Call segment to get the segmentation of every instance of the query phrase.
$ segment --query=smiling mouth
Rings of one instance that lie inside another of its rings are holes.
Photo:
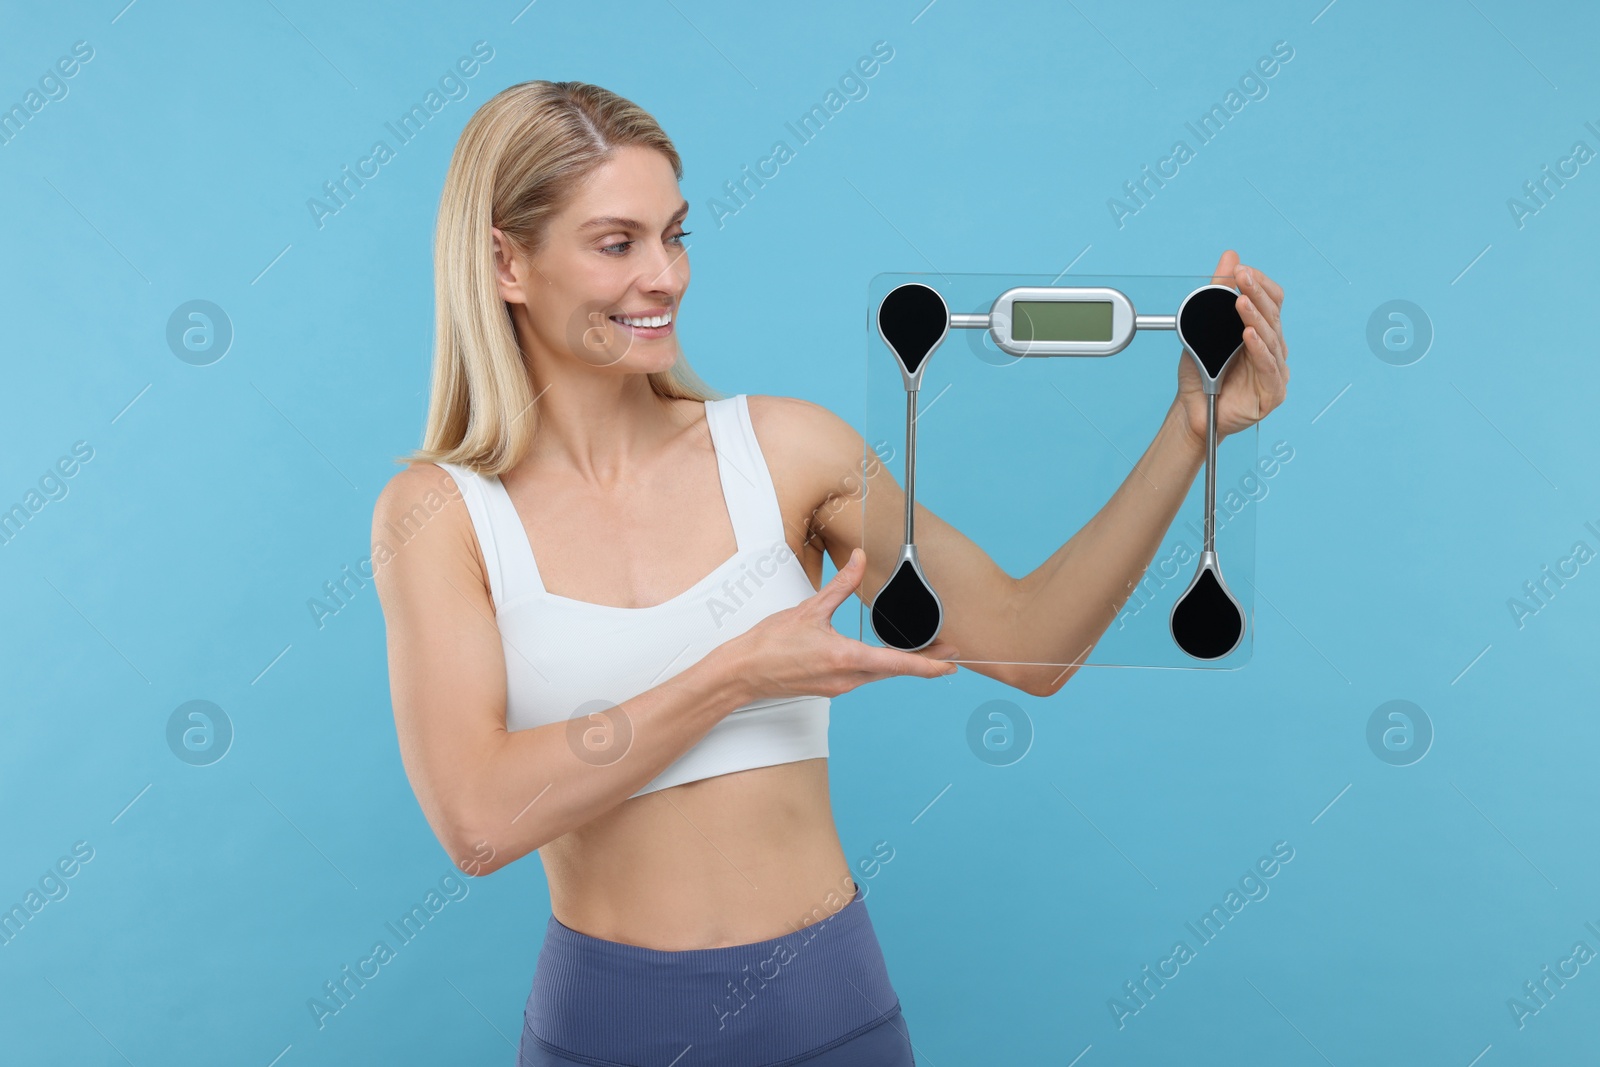
[[[633,333],[647,337],[663,336],[671,331],[674,317],[671,310],[660,314],[639,316],[625,315],[610,315],[610,320],[623,326]]]

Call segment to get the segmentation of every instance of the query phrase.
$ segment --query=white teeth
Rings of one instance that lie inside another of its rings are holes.
[[[637,317],[613,316],[615,320],[631,326],[640,327],[658,327],[663,326],[670,322],[672,318],[670,314],[648,317]]]

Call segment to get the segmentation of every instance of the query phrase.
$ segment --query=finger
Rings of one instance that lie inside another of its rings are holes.
[[[1272,279],[1268,275],[1257,268],[1251,267],[1252,272],[1276,305],[1281,309],[1284,299],[1284,292],[1281,286]]]
[[[930,658],[921,654],[882,647],[871,646],[857,641],[859,661],[857,669],[884,676],[908,675],[923,677],[940,677],[955,673],[958,669],[955,664],[944,660]]]
[[[1246,326],[1253,326],[1276,357],[1279,349],[1279,338],[1276,330],[1254,301],[1248,295],[1242,294],[1238,299],[1236,306]]]
[[[865,573],[865,553],[860,547],[853,547],[846,563],[823,588],[806,601],[827,618],[831,618],[834,611],[847,597],[856,592]]]
[[[1212,278],[1212,284],[1230,285],[1234,283],[1234,271],[1239,261],[1237,254],[1234,250],[1230,249],[1225,251],[1219,260]]]
[[[1239,288],[1243,294],[1247,295],[1261,312],[1274,332],[1280,332],[1278,303],[1261,283],[1262,275],[1254,269],[1241,264],[1235,273],[1239,280]]]
[[[1263,342],[1262,338],[1254,325],[1245,327],[1245,344],[1257,371],[1268,384],[1269,395],[1275,398],[1283,396],[1286,367],[1279,362],[1275,352]]]

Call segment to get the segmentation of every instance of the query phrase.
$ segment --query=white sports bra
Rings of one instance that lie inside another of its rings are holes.
[[[704,403],[724,498],[736,536],[737,552],[682,594],[642,609],[603,605],[549,593],[543,586],[525,527],[500,479],[453,464],[440,464],[460,486],[483,555],[501,636],[507,675],[506,729],[519,730],[589,715],[649,690],[700,660],[716,646],[748,630],[765,617],[817,593],[787,542],[773,481],[750,422],[746,394]],[[759,700],[730,713],[634,796],[720,774],[827,756],[830,699],[821,695]]]

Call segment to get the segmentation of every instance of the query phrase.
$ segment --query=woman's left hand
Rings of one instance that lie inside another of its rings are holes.
[[[1280,314],[1284,293],[1279,285],[1259,270],[1240,264],[1234,250],[1224,252],[1214,272],[1213,283],[1237,287],[1240,292],[1236,305],[1244,324],[1244,346],[1227,365],[1216,401],[1217,440],[1251,426],[1283,402],[1289,378],[1286,343],[1282,334]],[[1207,430],[1207,402],[1192,355],[1180,353],[1178,397],[1176,401],[1186,417],[1189,430],[1204,450]]]

